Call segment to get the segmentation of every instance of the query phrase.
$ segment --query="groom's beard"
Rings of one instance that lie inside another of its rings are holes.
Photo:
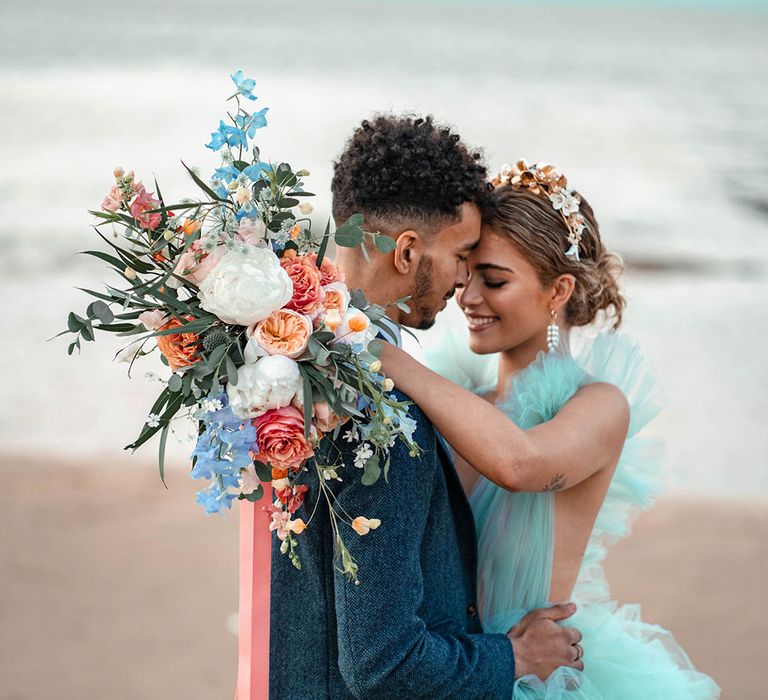
[[[418,319],[415,325],[418,330],[426,330],[430,328],[434,325],[437,311],[429,306],[430,300],[434,294],[434,288],[432,282],[434,262],[430,256],[423,256],[420,261],[416,272],[413,296],[413,300],[414,306],[418,314]]]

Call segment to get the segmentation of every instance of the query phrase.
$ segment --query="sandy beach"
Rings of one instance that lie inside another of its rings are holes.
[[[204,517],[194,503],[195,484],[180,466],[170,469],[165,490],[151,464],[140,459],[66,464],[4,457],[0,461],[5,484],[0,499],[5,525],[0,536],[0,557],[4,563],[0,587],[0,699],[5,700],[170,698],[198,699],[231,698],[236,664],[236,643],[232,618],[237,606],[237,513],[225,519]],[[672,629],[698,667],[714,676],[724,689],[723,699],[754,697],[768,649],[764,627],[768,614],[764,590],[768,564],[768,508],[762,503],[669,499],[639,518],[634,535],[611,552],[608,568],[615,596],[621,602],[641,602],[645,618]]]

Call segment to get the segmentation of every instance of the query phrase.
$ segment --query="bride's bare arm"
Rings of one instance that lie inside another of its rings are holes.
[[[483,399],[435,373],[395,346],[384,344],[381,358],[384,373],[421,408],[456,452],[486,478],[511,491],[563,490],[574,486],[601,469],[615,464],[621,452],[629,424],[629,407],[623,394],[615,385],[596,383],[582,387],[551,421],[527,430],[520,429],[501,411]]]

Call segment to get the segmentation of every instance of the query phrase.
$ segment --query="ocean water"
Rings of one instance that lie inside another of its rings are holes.
[[[99,285],[100,265],[74,253],[95,243],[87,209],[98,207],[117,164],[134,171],[148,183],[156,176],[168,201],[194,191],[178,160],[209,170],[218,163],[204,147],[232,91],[228,74],[239,68],[257,79],[258,106],[269,106],[269,127],[258,134],[264,156],[310,169],[318,224],[328,215],[331,164],[358,121],[379,111],[429,113],[454,126],[466,141],[482,148],[492,168],[519,157],[556,163],[594,206],[607,241],[628,259],[629,331],[646,346],[669,392],[670,410],[657,428],[670,446],[669,484],[674,491],[768,496],[768,440],[763,429],[768,371],[759,355],[767,342],[768,232],[768,14],[763,3],[660,6],[656,3],[540,5],[503,2],[230,2],[221,6],[196,0],[137,0],[126,6],[87,0],[64,3],[43,0],[23,6],[0,4],[0,291],[6,301],[7,333],[0,361],[5,400],[0,406],[0,451],[115,457],[114,449],[130,441],[157,389],[140,376],[129,382],[110,359],[118,347],[110,337],[68,360],[63,341],[43,342],[63,327],[67,311],[88,303],[73,287]],[[173,457],[182,465],[189,446],[177,446]]]

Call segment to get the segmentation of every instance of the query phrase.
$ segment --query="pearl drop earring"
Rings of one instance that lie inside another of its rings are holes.
[[[557,312],[553,309],[550,310],[551,318],[551,322],[547,329],[547,341],[548,351],[552,352],[556,351],[560,343],[560,329],[556,322],[557,318]]]

